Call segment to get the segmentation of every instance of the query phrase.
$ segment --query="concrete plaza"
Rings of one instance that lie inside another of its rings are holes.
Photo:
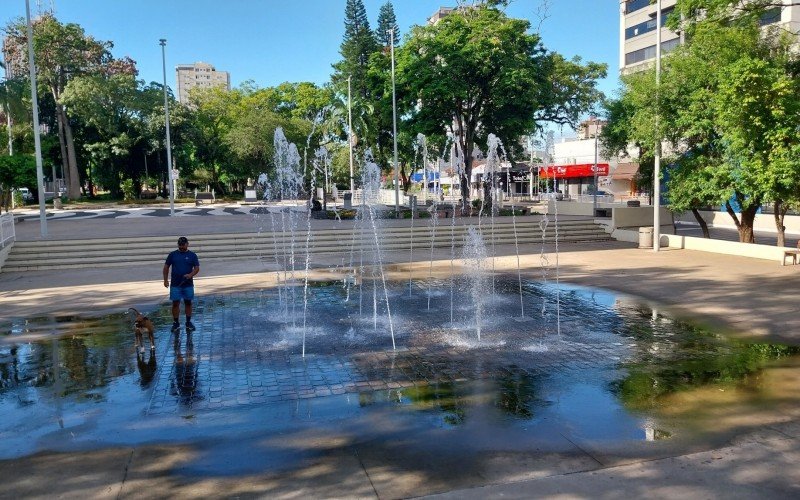
[[[55,431],[35,452],[0,461],[1,497],[148,497],[181,496],[391,498],[436,495],[455,498],[529,498],[533,497],[616,498],[625,495],[647,498],[682,497],[724,498],[797,497],[800,492],[800,406],[789,400],[779,411],[766,412],[737,423],[723,439],[667,446],[656,453],[634,446],[622,449],[573,442],[532,430],[529,435],[484,436],[440,433],[416,429],[403,419],[395,419],[391,431],[359,414],[342,420],[338,400],[358,393],[358,385],[387,377],[382,376],[322,384],[310,379],[303,399],[281,397],[280,384],[271,385],[268,375],[257,375],[266,387],[233,397],[248,397],[248,404],[214,407],[211,399],[189,414],[163,406],[173,403],[154,393],[147,402],[150,413],[130,409],[119,425],[147,437],[111,447],[100,441],[72,446]],[[675,316],[688,315],[739,335],[800,344],[800,319],[797,314],[798,268],[774,262],[683,250],[644,251],[629,244],[612,242],[561,244],[557,256],[560,281],[620,291],[655,302]],[[121,266],[112,268],[65,270],[54,272],[0,273],[0,320],[60,314],[98,315],[131,307],[152,308],[166,299],[159,266],[146,269]],[[137,219],[94,219],[50,222],[52,238],[81,234],[143,238],[154,235],[204,234],[251,230],[252,219],[245,215],[161,218],[157,225]],[[202,262],[196,288],[204,296],[254,293],[274,283],[274,274],[263,263],[238,260]],[[409,263],[409,254],[388,252],[383,258],[391,277],[427,276],[431,252],[422,248]],[[519,263],[525,277],[540,277],[542,247],[522,248]],[[512,246],[498,247],[497,272],[516,273],[517,257]],[[326,277],[341,257],[315,257],[311,267],[316,276]],[[449,274],[450,251],[434,251],[434,274]],[[17,227],[20,239],[37,239],[38,224],[29,220]],[[172,356],[166,336],[159,339],[159,353]],[[545,248],[551,267],[557,263],[553,245]],[[779,384],[797,384],[791,370]],[[198,352],[209,339],[197,337]],[[423,355],[411,348],[404,356]]]

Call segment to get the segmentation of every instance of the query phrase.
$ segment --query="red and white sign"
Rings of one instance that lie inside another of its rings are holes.
[[[569,178],[593,177],[595,174],[595,164],[575,164],[573,165],[552,165],[545,167],[539,167],[539,176],[543,178],[556,178],[560,179]],[[605,163],[597,163],[597,176],[607,176],[609,173],[609,164]]]

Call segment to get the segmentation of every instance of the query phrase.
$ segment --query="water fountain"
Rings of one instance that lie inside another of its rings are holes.
[[[0,329],[0,409],[5,442],[0,457],[36,452],[63,436],[63,448],[88,449],[101,443],[117,447],[168,440],[242,443],[242,432],[218,423],[233,415],[249,436],[289,429],[294,437],[323,421],[369,437],[364,442],[396,445],[398,433],[422,438],[403,444],[404,454],[425,456],[427,436],[477,444],[475,449],[505,453],[541,449],[541,441],[555,435],[567,442],[628,449],[631,440],[650,445],[683,440],[693,449],[700,438],[728,443],[719,433],[720,419],[706,416],[692,404],[714,398],[714,412],[750,412],[736,422],[763,417],[766,408],[783,412],[800,406],[794,386],[765,388],[764,380],[796,379],[800,364],[800,349],[730,340],[709,328],[658,314],[643,302],[601,290],[562,285],[557,267],[553,281],[546,249],[548,229],[558,219],[558,208],[542,218],[541,281],[523,277],[519,265],[498,262],[494,273],[485,224],[469,227],[459,255],[455,221],[451,221],[450,248],[442,252],[438,269],[451,273],[418,272],[420,294],[406,294],[405,255],[388,265],[384,258],[387,237],[380,220],[380,170],[368,153],[360,160],[362,195],[355,223],[330,222],[342,230],[342,254],[350,237],[350,267],[317,273],[310,256],[314,237],[308,212],[288,203],[309,198],[301,173],[299,154],[276,132],[276,174],[259,178],[265,195],[264,212],[276,234],[274,263],[278,286],[252,291],[200,296],[195,307],[199,327],[190,344],[170,348],[168,307],[153,316],[159,330],[158,364],[136,363],[126,317],[111,316],[77,326],[38,324],[35,318]],[[330,160],[327,151],[317,149],[311,168],[321,173]],[[454,174],[462,172],[463,154],[455,146],[449,161]],[[302,328],[294,300],[302,283]],[[515,319],[542,304],[542,314]],[[305,244],[305,266],[294,264]],[[362,298],[357,305],[350,295],[356,285]],[[344,289],[335,274],[347,274]],[[491,276],[496,274],[495,293],[490,293]],[[134,432],[119,432],[135,422]]]

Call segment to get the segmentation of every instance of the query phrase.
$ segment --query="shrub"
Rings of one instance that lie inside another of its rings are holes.
[[[136,195],[134,187],[133,180],[131,179],[124,179],[121,183],[121,188],[123,195],[124,201],[132,201],[135,199]]]

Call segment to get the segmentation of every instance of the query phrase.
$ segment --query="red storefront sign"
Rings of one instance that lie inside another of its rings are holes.
[[[557,179],[573,178],[592,177],[595,175],[594,168],[594,164],[575,164],[573,165],[560,165],[556,166],[552,165],[547,167],[539,167],[539,176],[542,178],[559,178]],[[601,163],[597,163],[597,176],[607,176],[609,173],[609,164]]]

